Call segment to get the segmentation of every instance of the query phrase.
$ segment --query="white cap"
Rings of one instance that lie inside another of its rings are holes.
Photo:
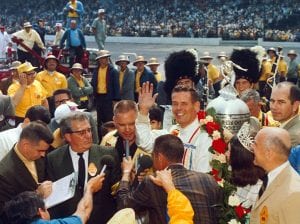
[[[62,104],[57,107],[54,113],[54,118],[58,124],[59,123],[60,123],[62,119],[63,119],[71,115],[73,112],[78,111],[85,111],[83,110],[85,109],[81,110],[77,108],[78,106],[75,102],[69,101],[68,101],[64,104]]]
[[[98,9],[98,14],[105,13],[105,10],[103,9]]]
[[[62,23],[56,23],[55,26],[58,27],[62,27]]]

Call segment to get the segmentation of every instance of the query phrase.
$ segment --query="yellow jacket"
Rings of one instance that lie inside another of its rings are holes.
[[[167,203],[168,210],[168,214],[170,218],[169,224],[193,224],[193,222],[194,212],[191,204],[188,198],[178,190],[176,189],[175,189],[168,192]]]

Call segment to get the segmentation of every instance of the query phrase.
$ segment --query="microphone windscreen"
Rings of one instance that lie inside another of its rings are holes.
[[[144,156],[140,157],[138,163],[139,161],[139,168],[143,169],[141,170],[147,169],[152,167],[153,163],[153,161],[151,157],[147,155],[142,155]]]
[[[102,166],[106,165],[108,169],[114,168],[115,164],[115,162],[114,158],[110,155],[104,155],[101,159],[100,163]]]

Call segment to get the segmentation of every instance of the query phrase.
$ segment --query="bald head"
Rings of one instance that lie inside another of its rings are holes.
[[[273,127],[267,127],[260,130],[256,136],[254,146],[253,146],[255,157],[254,163],[259,166],[268,171],[272,170],[279,166],[283,163],[287,161],[290,152],[291,144],[289,133],[285,130],[281,128]]]

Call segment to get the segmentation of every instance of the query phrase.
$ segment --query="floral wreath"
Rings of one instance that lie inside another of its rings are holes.
[[[216,112],[214,108],[209,108],[207,111],[198,111],[198,117],[201,127],[200,125],[201,130],[206,131],[212,140],[212,144],[209,150],[212,155],[211,165],[212,169],[210,173],[215,179],[222,190],[223,194],[223,202],[221,206],[221,213],[219,223],[222,224],[242,224],[246,223],[247,219],[246,217],[250,210],[243,207],[239,199],[235,194],[237,187],[230,183],[231,174],[231,170],[230,166],[227,161],[226,156],[226,152],[228,151],[227,144],[232,136],[231,132],[229,130],[222,128],[221,122],[216,116]]]

